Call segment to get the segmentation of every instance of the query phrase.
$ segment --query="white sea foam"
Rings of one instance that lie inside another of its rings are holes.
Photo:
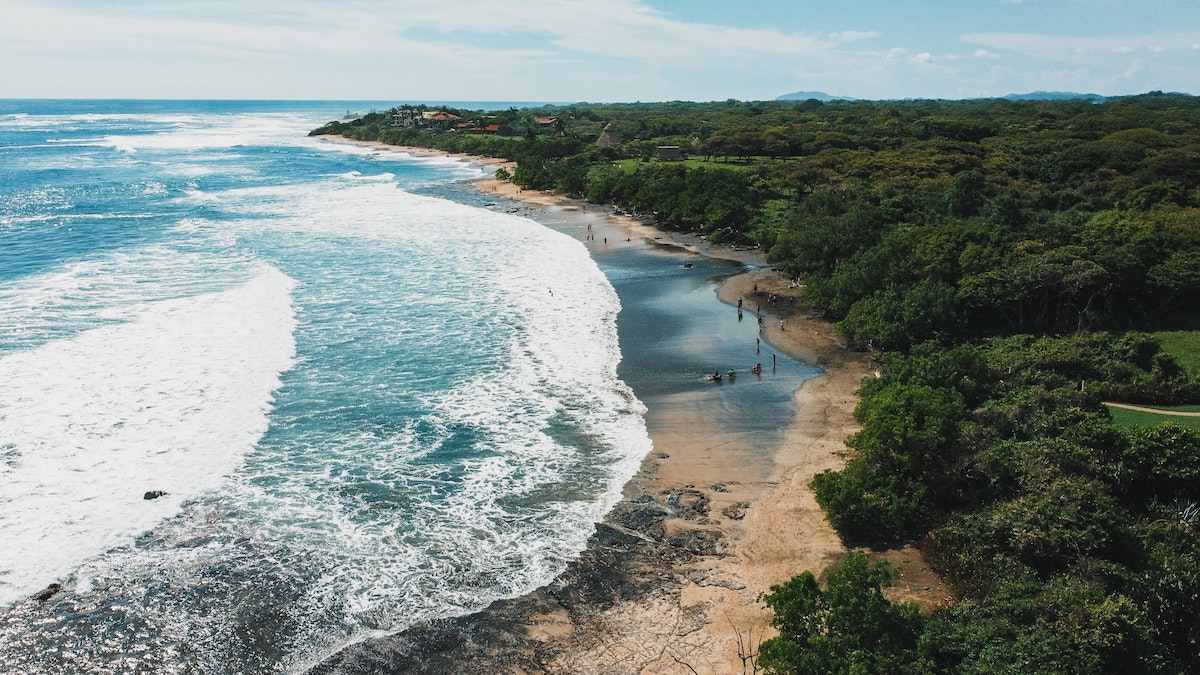
[[[650,448],[641,403],[616,374],[621,356],[616,331],[618,296],[581,243],[530,220],[402,191],[389,184],[346,175],[336,184],[246,188],[217,194],[225,208],[253,215],[239,225],[398,242],[404,250],[422,251],[429,261],[414,269],[392,302],[450,302],[447,310],[477,324],[474,330],[508,338],[508,355],[494,367],[448,391],[428,392],[426,405],[438,413],[428,422],[443,428],[464,426],[478,431],[483,458],[465,460],[466,474],[458,488],[424,503],[406,518],[423,540],[411,543],[395,539],[394,523],[370,521],[371,512],[347,514],[343,503],[303,492],[275,494],[271,514],[280,521],[263,525],[283,536],[296,521],[321,523],[322,537],[307,543],[320,549],[314,555],[335,557],[328,581],[316,584],[309,602],[315,611],[344,613],[347,627],[343,639],[351,641],[373,634],[360,621],[394,630],[416,621],[476,609],[496,598],[519,594],[553,579],[585,545],[596,521],[619,500],[622,488]],[[398,474],[416,479],[437,468],[419,460],[434,451],[404,434],[382,441],[345,441],[348,464],[373,456],[382,483]],[[452,299],[402,295],[405,288],[420,293],[423,274],[464,275]],[[335,645],[315,643],[294,657],[299,661],[325,655]],[[566,427],[583,436],[571,443],[555,436],[552,429]],[[535,506],[514,511],[513,500],[530,499]],[[319,629],[321,642],[338,635],[326,626]]]
[[[417,164],[455,170],[463,178],[477,177],[486,172],[485,168],[474,166],[467,159],[443,155],[415,155],[398,147],[394,149],[384,145],[364,145],[352,143],[345,143],[318,137],[304,139],[296,144],[322,151],[393,160],[402,160],[410,164]]]
[[[69,573],[84,559],[125,543],[179,508],[184,499],[218,487],[265,430],[273,393],[294,357],[292,279],[265,264],[249,283],[221,292],[147,304],[130,311],[127,321],[0,357],[0,437],[8,444],[10,460],[0,468],[0,604],[9,603]],[[169,495],[150,502],[142,499],[144,491],[165,490]]]
[[[392,175],[361,166],[359,171],[294,185],[224,190],[197,183],[179,203],[203,202],[222,216],[181,220],[172,233],[184,239],[67,264],[53,272],[0,286],[0,381],[21,383],[0,398],[0,453],[0,532],[18,545],[0,549],[1,602],[71,573],[74,583],[62,602],[90,608],[117,598],[156,634],[148,641],[132,633],[90,650],[97,663],[120,663],[131,645],[167,654],[186,641],[206,670],[228,673],[249,587],[287,623],[270,650],[288,655],[282,663],[248,665],[245,672],[302,666],[346,643],[426,619],[466,612],[548,582],[578,552],[650,447],[639,402],[616,374],[618,297],[581,244],[529,220],[403,192]],[[286,145],[404,160],[404,153],[333,144],[304,137],[311,121],[267,116],[207,115],[174,120],[155,134],[96,137],[88,143],[137,153],[121,161],[190,170],[193,163],[237,158],[226,149],[239,145]],[[439,351],[438,331],[486,358],[459,381],[432,382],[422,363],[398,362],[396,344],[411,341]],[[290,279],[269,268],[247,278],[248,257],[266,255],[304,282],[295,292],[304,354],[273,418],[281,424],[260,440],[279,372],[292,361]],[[414,418],[364,408],[361,432],[311,419],[311,405],[342,422],[344,410],[394,402],[369,396],[370,391],[400,391]],[[67,620],[36,629],[59,645],[87,642],[87,626]],[[380,363],[339,363],[341,344],[381,340]],[[412,161],[479,174],[455,158],[417,158]],[[213,497],[189,502],[178,517],[158,520],[203,489]],[[155,522],[153,543],[122,547]],[[141,493],[164,489],[172,496],[146,503]]]
[[[173,128],[154,133],[128,135],[114,134],[92,141],[96,145],[111,147],[125,153],[133,153],[143,150],[174,151],[190,151],[206,149],[221,149],[255,145],[302,145],[308,142],[306,134],[314,125],[314,120],[292,114],[262,113],[234,114],[196,116],[176,120]]]
[[[253,260],[248,255],[225,251],[218,253],[183,251],[164,245],[151,245],[71,262],[45,273],[0,284],[0,353],[31,348],[124,318],[146,303],[183,298],[207,292],[213,292],[247,281],[252,273]],[[205,220],[189,219],[177,227],[198,231],[206,227]],[[228,232],[215,232],[209,237],[216,241],[229,236]]]
[[[340,177],[348,180],[352,180],[366,182],[395,183],[395,174],[388,172],[377,174],[365,175],[357,171],[352,171],[340,175]]]

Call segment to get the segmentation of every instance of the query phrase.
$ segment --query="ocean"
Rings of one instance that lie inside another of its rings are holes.
[[[650,251],[593,256],[565,221],[552,228],[497,207],[462,184],[483,171],[463,162],[329,143],[306,137],[307,130],[370,103],[0,101],[0,542],[0,672],[299,672],[347,644],[432,619],[467,613],[549,582],[574,557],[651,448],[642,395],[706,390],[697,377],[733,342],[743,347],[757,331],[727,313],[697,325],[697,313],[722,311],[712,296],[711,277],[741,268],[710,260],[687,269]],[[748,430],[769,435],[790,412],[790,392],[814,369],[784,360],[782,376],[747,397],[713,390],[740,415],[756,408]],[[65,588],[47,604],[28,599],[53,582]],[[704,324],[704,338],[670,341]],[[625,344],[641,345],[623,360]]]

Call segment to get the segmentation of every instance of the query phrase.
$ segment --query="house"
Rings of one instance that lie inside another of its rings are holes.
[[[680,146],[664,146],[656,146],[656,158],[661,161],[681,161],[687,158]]]
[[[493,123],[478,127],[468,130],[468,133],[483,134],[498,134],[500,129],[500,124]]]
[[[546,128],[555,126],[558,121],[558,117],[546,116],[536,116],[534,122],[540,127]]]
[[[427,111],[423,113],[422,117],[424,121],[429,122],[444,123],[458,121],[460,117],[451,113],[443,111]]]
[[[395,109],[390,118],[390,126],[404,128],[414,128],[422,126],[422,111],[412,108]]]

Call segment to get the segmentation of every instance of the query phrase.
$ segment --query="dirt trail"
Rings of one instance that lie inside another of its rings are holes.
[[[1104,402],[1104,405],[1117,408],[1171,417],[1200,417],[1200,411],[1195,412],[1177,411],[1171,411],[1136,405],[1113,402]]]

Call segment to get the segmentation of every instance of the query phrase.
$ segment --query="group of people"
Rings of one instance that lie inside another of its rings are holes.
[[[727,371],[726,375],[723,377],[719,370],[715,370],[712,374],[707,376],[708,380],[714,382],[720,382],[726,377],[732,380],[736,378],[736,371],[732,370]],[[763,366],[761,362],[757,362],[749,371],[755,375],[761,375],[763,371]],[[739,321],[741,320],[744,303],[744,298],[739,297],[737,301],[737,308]],[[761,304],[758,307],[758,319],[760,327],[763,324],[764,316],[761,311]],[[755,354],[761,353],[761,338],[756,337],[756,343]],[[777,366],[777,358],[775,354],[772,354],[772,363],[773,371]],[[780,330],[784,329],[783,321],[781,318],[780,323]],[[757,284],[753,289],[757,294]]]
[[[592,227],[592,223],[588,223],[586,228],[585,239],[587,241],[595,241],[595,234]],[[607,238],[606,235],[603,239],[604,244],[607,244]]]
[[[585,241],[595,241],[596,239],[591,223],[588,223],[586,227],[585,237]],[[602,239],[605,245],[608,243],[606,235]],[[631,242],[631,237],[627,236],[624,242]]]

